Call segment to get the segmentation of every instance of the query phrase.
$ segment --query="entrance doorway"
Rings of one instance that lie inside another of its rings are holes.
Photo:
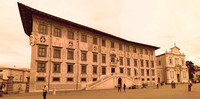
[[[177,82],[180,82],[180,76],[181,75],[177,74]]]
[[[111,68],[111,73],[115,73],[115,68]]]
[[[160,83],[160,77],[158,77],[158,83]]]
[[[122,85],[122,79],[120,78],[118,78],[118,86],[120,84],[121,87]]]

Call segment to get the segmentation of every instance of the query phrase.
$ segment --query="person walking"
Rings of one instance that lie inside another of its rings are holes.
[[[174,88],[174,83],[173,85],[174,82],[172,80],[171,84],[171,88]]]
[[[188,90],[190,93],[192,85],[192,81],[190,80],[189,79],[188,86]]]
[[[174,81],[173,84],[174,88],[176,88],[176,83]]]
[[[118,92],[121,92],[121,86],[122,85],[118,84]]]
[[[43,92],[43,98],[46,99],[47,92],[48,90],[48,86],[46,85],[44,85]]]
[[[159,83],[157,83],[157,88],[159,88]]]
[[[124,87],[124,93],[126,89],[126,84],[124,83],[123,89]]]

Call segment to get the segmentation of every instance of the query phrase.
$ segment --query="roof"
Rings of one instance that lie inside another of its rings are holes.
[[[159,47],[154,46],[140,43],[126,40],[116,36],[100,31],[86,26],[75,23],[61,18],[51,15],[41,11],[35,9],[27,6],[23,4],[18,2],[18,5],[21,18],[24,30],[27,35],[30,36],[32,31],[32,21],[33,23],[32,15],[36,15],[50,19],[56,21],[76,27],[86,30],[100,34],[101,34],[111,37],[122,40],[127,42],[136,44],[144,46],[151,47],[155,49],[159,49]]]
[[[0,70],[2,70],[3,68],[3,70],[7,69],[8,70],[12,70],[25,71],[29,72],[31,70],[27,68],[12,68],[8,67],[0,66]]]

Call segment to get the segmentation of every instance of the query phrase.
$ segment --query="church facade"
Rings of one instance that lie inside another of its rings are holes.
[[[176,83],[187,83],[189,79],[188,68],[186,66],[185,58],[185,54],[180,52],[180,48],[178,48],[175,44],[173,48],[171,48],[171,51],[167,51],[163,54],[156,56],[157,62],[156,60],[157,68],[157,75],[158,83],[164,82],[167,83],[171,83],[173,81]]]
[[[80,90],[84,89],[88,90],[97,89],[104,89],[113,88],[117,86],[125,83],[128,87],[134,85],[141,85],[142,83],[146,83],[153,86],[157,82],[156,75],[155,51],[158,47],[130,41],[112,35],[92,28],[88,27],[63,19],[57,17],[37,10],[22,4],[18,3],[20,13],[23,26],[25,33],[29,36],[30,40],[31,50],[31,59],[30,82],[30,92],[34,92],[42,90],[44,84],[47,84],[49,86],[50,90],[54,88],[57,90]]]

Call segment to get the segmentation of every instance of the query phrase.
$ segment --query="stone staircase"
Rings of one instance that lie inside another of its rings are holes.
[[[135,84],[137,83],[133,80],[135,79],[127,75],[118,73],[113,73],[100,77],[100,79],[94,82],[91,82],[87,83],[84,89],[87,90],[102,89],[109,89],[114,88],[118,85],[117,80],[118,82],[118,78],[123,78],[123,80],[126,79],[127,89],[130,85],[131,87],[134,83]]]

